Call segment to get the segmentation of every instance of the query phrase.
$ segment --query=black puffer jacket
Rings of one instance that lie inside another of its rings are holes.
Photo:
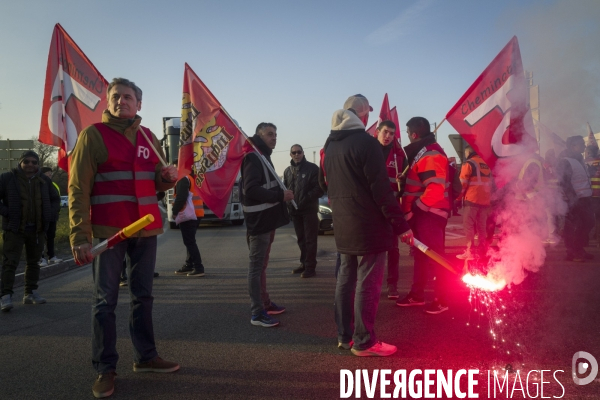
[[[293,160],[289,161],[291,165],[284,172],[284,184],[288,189],[293,191],[295,200],[298,207],[297,211],[292,204],[288,204],[288,207],[290,215],[303,215],[318,212],[319,198],[324,195],[318,183],[319,168],[316,164],[308,162],[304,156],[303,158],[297,165]]]
[[[248,234],[253,236],[269,232],[289,223],[289,216],[286,204],[283,200],[284,194],[279,185],[275,184],[269,189],[262,187],[268,182],[264,172],[263,165],[259,155],[252,153],[248,153],[244,158],[241,169],[242,175],[242,202],[244,209],[244,216]],[[264,156],[269,164],[273,165],[270,158],[272,152],[258,135],[254,135],[253,137],[249,138]],[[275,204],[276,205],[257,212],[248,212],[246,207],[254,207]],[[268,178],[270,182],[275,182],[276,177],[268,171]]]
[[[5,231],[10,231],[18,233],[21,227],[22,209],[22,205],[21,192],[17,174],[22,173],[19,167],[0,175],[0,215],[2,215],[2,229]],[[54,216],[60,211],[60,197],[50,178],[38,172],[32,179],[32,183],[39,185],[38,189],[41,196],[41,220],[38,225],[43,231],[47,231],[50,222],[54,220]]]
[[[380,143],[365,132],[364,126],[356,116],[347,110],[338,110],[334,115],[331,132],[325,146],[325,169],[327,173],[328,193],[334,216],[335,238],[338,251],[343,254],[360,255],[383,252],[389,250],[398,239],[397,236],[409,230],[403,214],[391,190]]]

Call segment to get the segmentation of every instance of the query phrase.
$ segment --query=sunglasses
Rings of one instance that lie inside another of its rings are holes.
[[[303,151],[292,151],[291,154],[294,155],[299,155],[303,153]]]
[[[22,160],[22,163],[26,165],[30,164],[34,165],[38,165],[38,161],[36,160],[30,160],[24,159],[26,160]]]

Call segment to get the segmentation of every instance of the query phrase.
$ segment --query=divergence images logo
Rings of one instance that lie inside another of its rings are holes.
[[[598,365],[597,361],[591,354],[584,351],[579,351],[573,355],[572,362],[572,370],[573,380],[575,384],[580,385],[586,385],[592,382],[596,377],[598,373]],[[588,373],[589,372],[588,376],[584,378],[579,378],[578,375],[584,375]],[[580,360],[584,359],[585,361]]]

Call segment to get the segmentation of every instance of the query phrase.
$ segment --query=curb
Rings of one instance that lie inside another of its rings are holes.
[[[90,264],[88,264],[81,266],[75,263],[73,259],[50,265],[40,268],[40,275],[39,279],[40,281],[47,278],[69,271],[77,268],[81,268],[86,266]],[[20,287],[24,285],[24,272],[15,275],[14,288]]]

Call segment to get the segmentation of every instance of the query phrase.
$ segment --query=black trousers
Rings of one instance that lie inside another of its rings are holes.
[[[54,243],[56,234],[57,222],[58,221],[53,221],[49,223],[49,225],[48,230],[46,235],[47,241],[46,239],[47,255],[48,259],[54,258],[55,254],[55,248]]]
[[[182,236],[183,242],[186,248],[186,257],[185,264],[194,268],[203,268],[201,257],[196,241],[196,234],[198,226],[200,222],[201,218],[199,218],[196,220],[185,221],[179,224],[180,231]]]
[[[581,256],[585,253],[584,248],[594,224],[594,218],[591,197],[585,197],[579,199],[570,209],[565,218],[565,223],[563,233],[564,242],[569,256]]]
[[[3,236],[3,261],[1,277],[2,277],[2,286],[0,295],[14,294],[13,288],[15,277],[15,273],[19,263],[24,245],[26,252],[25,287],[25,293],[30,294],[33,290],[37,290],[40,271],[40,267],[38,263],[41,257],[45,242],[45,232],[33,232],[15,233],[11,231],[4,231]]]
[[[318,228],[318,217],[316,213],[308,213],[310,214],[298,215],[294,215],[292,218],[297,238],[297,242],[301,252],[300,259],[300,263],[308,270],[316,268],[316,264]]]

